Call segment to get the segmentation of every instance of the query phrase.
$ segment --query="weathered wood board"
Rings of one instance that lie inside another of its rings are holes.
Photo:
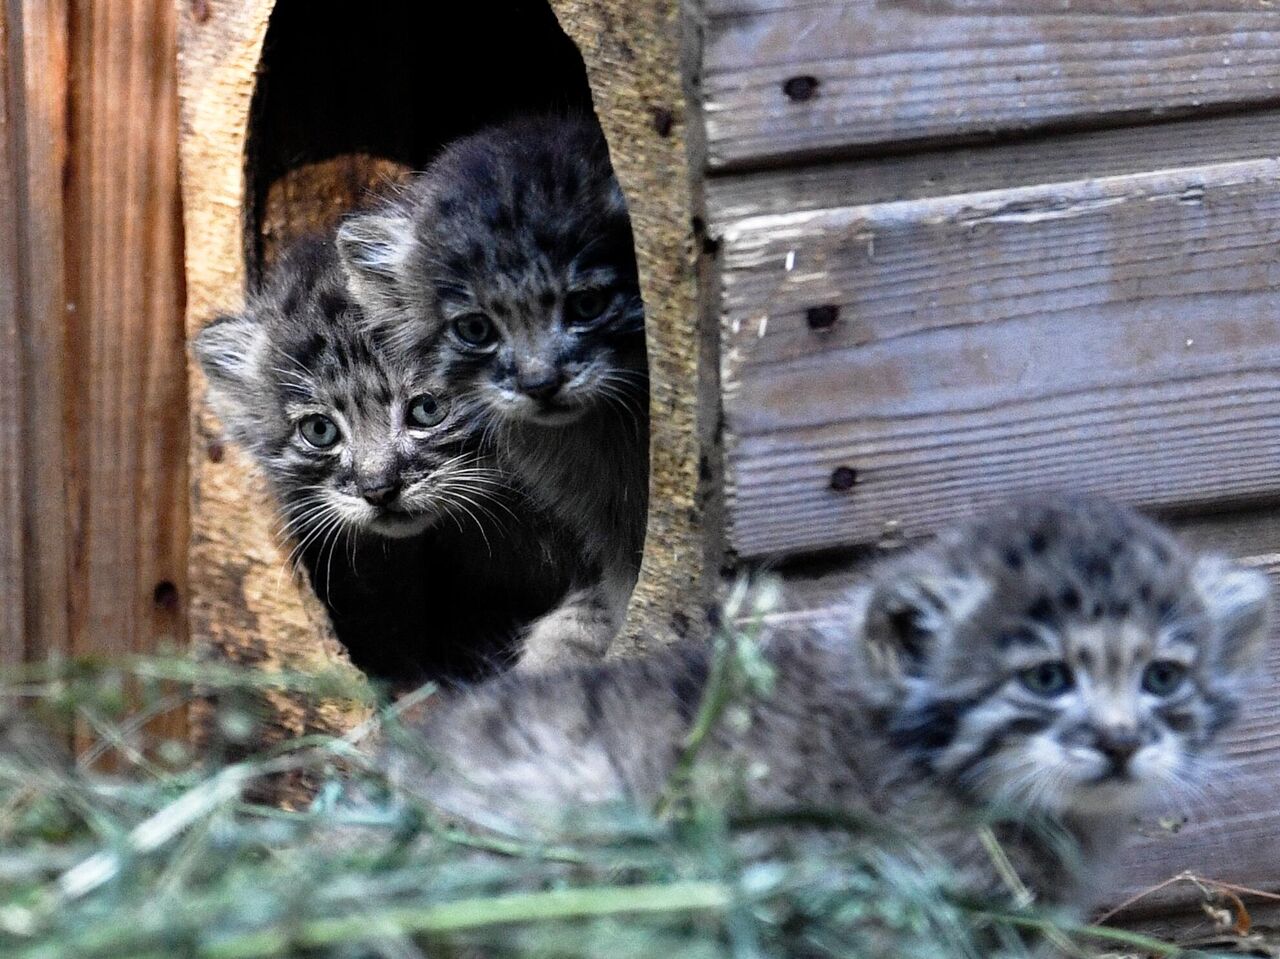
[[[175,11],[147,0],[132,0],[109,14],[93,3],[71,3],[71,85],[76,91],[69,117],[71,131],[85,131],[67,152],[75,202],[67,207],[68,280],[63,308],[67,349],[65,412],[68,421],[69,493],[74,561],[85,574],[73,581],[70,608],[75,652],[113,655],[142,652],[184,641],[187,494],[182,257],[182,229],[178,194]]]
[[[68,609],[71,537],[66,487],[69,466],[63,432],[47,425],[62,422],[64,399],[64,318],[65,314],[64,187],[62,174],[69,144],[68,101],[67,5],[61,0],[9,4],[6,13],[6,144],[12,165],[13,215],[10,230],[16,254],[2,265],[14,297],[17,344],[23,368],[21,405],[6,408],[3,415],[12,425],[24,466],[21,487],[23,605],[22,634],[9,637],[10,654],[26,660],[71,650]],[[25,477],[41,477],[38,496]]]
[[[1115,176],[1276,156],[1280,149],[1280,111],[1265,110],[1207,118],[1026,137],[1013,142],[964,146],[741,173],[727,173],[708,177],[705,182],[707,226],[717,238],[728,224],[751,217],[935,197]]]
[[[969,507],[1044,488],[1090,489],[1149,506],[1193,508],[1268,498],[1280,493],[1280,290],[1276,245],[1280,238],[1280,161],[1259,160],[1035,187],[753,218],[724,226],[722,354],[730,543],[740,556],[769,556],[873,541],[890,525],[908,536],[921,534]]]
[[[1280,89],[1280,21],[1270,0],[1077,0],[1065,4],[1028,0],[707,0],[702,69],[709,161],[712,168],[742,167],[862,149],[875,144],[932,141],[1054,126],[1089,125],[1235,105],[1274,102]]]
[[[16,487],[7,478],[4,510],[5,538],[21,537],[20,595],[10,600],[23,615],[5,614],[6,628],[22,630],[0,638],[5,657],[37,660],[52,654],[116,654],[147,651],[185,640],[187,486],[181,225],[178,194],[174,7],[151,0],[125,0],[108,11],[85,0],[23,0],[6,5],[4,150],[7,243],[0,274],[6,296],[3,357],[6,400],[0,406],[0,432],[6,436],[5,468],[21,471]]]
[[[23,419],[11,413],[0,417],[0,667],[22,662],[25,654],[25,563],[23,552],[24,502],[21,462]],[[19,320],[20,290],[20,242],[14,230],[0,234],[0,410],[13,411],[23,410],[23,385]],[[19,153],[12,134],[16,123],[16,96],[19,78],[10,63],[0,79],[0,198],[0,221],[17,224],[19,205]],[[0,6],[0,49],[10,49],[10,13]]]

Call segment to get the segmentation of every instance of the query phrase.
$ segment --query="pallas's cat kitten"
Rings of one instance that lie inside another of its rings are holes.
[[[209,401],[229,435],[253,454],[280,505],[282,532],[292,540],[356,665],[373,675],[400,683],[485,672],[512,657],[526,624],[553,608],[566,592],[572,571],[557,561],[571,551],[547,520],[478,449],[467,402],[439,389],[431,371],[380,343],[350,298],[331,237],[307,240],[290,250],[243,312],[216,320],[199,333],[193,346],[209,382]]]
[[[574,530],[594,575],[563,607],[531,631],[524,662],[536,666],[563,658],[598,657],[616,632],[637,574],[647,508],[648,384],[643,315],[628,214],[599,129],[591,119],[520,119],[451,144],[401,197],[376,213],[348,219],[337,238],[353,291],[374,321],[411,354],[422,357],[451,395],[483,411],[486,443],[532,496]]]
[[[833,807],[876,817],[913,837],[951,866],[971,890],[998,894],[1009,889],[978,823],[986,821],[1020,878],[1042,903],[1081,909],[1102,891],[1098,884],[1136,815],[1153,812],[1160,796],[1185,789],[1203,774],[1211,748],[1235,716],[1244,679],[1256,670],[1267,618],[1269,584],[1263,575],[1215,556],[1192,557],[1161,528],[1129,510],[1089,499],[1007,507],[978,522],[947,529],[934,542],[878,567],[825,626],[780,627],[763,649],[775,672],[773,689],[750,703],[745,723],[721,722],[701,756],[751,770],[741,781],[746,804],[756,807]],[[662,792],[681,752],[706,681],[708,663],[701,649],[690,648],[649,659],[608,663],[579,671],[508,676],[432,709],[421,727],[420,763],[394,753],[399,781],[449,813],[492,828],[516,822],[554,830],[557,812],[576,804],[628,800],[650,803]]]

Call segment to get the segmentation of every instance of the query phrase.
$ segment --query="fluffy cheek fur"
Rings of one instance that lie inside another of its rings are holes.
[[[1183,744],[1169,730],[1163,730],[1154,741],[1141,747],[1130,761],[1128,775],[1122,779],[1108,777],[1109,760],[1093,747],[1063,741],[1051,729],[1027,735],[1006,737],[998,748],[973,766],[969,778],[978,791],[998,804],[1026,806],[1054,815],[1096,816],[1101,815],[1131,816],[1187,784],[1187,761]]]

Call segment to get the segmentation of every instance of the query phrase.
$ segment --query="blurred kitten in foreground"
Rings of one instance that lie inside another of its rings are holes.
[[[1039,903],[1082,911],[1106,891],[1101,882],[1138,815],[1155,811],[1162,796],[1192,793],[1205,774],[1213,746],[1236,716],[1245,680],[1256,672],[1266,632],[1269,589],[1265,576],[1217,556],[1193,556],[1161,527],[1130,510],[1090,498],[1013,504],[977,521],[948,528],[932,542],[886,562],[823,624],[779,627],[766,639],[762,661],[773,677],[767,693],[749,697],[736,719],[715,724],[701,744],[698,761],[740,770],[731,804],[753,809],[834,808],[885,822],[951,868],[966,890],[999,895],[1024,887]],[[585,804],[656,803],[666,797],[724,659],[691,646],[644,659],[558,673],[509,676],[433,705],[418,728],[420,762],[402,748],[388,754],[394,781],[451,816],[491,829],[556,829]]]

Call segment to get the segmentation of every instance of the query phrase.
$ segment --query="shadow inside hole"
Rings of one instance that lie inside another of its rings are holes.
[[[544,0],[484,0],[463,4],[386,0],[357,9],[346,0],[278,0],[269,25],[251,117],[246,163],[248,208],[245,218],[246,275],[255,287],[283,249],[300,237],[326,230],[352,209],[366,206],[413,171],[424,167],[446,143],[485,126],[525,112],[591,112],[591,95],[582,58]],[[556,568],[505,570],[501,530],[486,530],[495,547],[484,564],[455,563],[457,537],[479,534],[445,524],[414,540],[324,540],[305,549],[302,558],[318,597],[327,605],[338,637],[360,670],[398,686],[430,679],[478,679],[508,662],[523,624],[549,610],[546,597],[565,593],[569,574]]]
[[[246,218],[246,255],[250,284],[255,284],[281,248],[294,239],[334,223],[347,210],[368,202],[372,193],[411,170],[422,168],[445,143],[484,126],[524,112],[592,111],[592,103],[583,60],[544,0],[472,0],[466,3],[433,3],[420,0],[382,0],[362,7],[345,0],[278,0],[269,24],[253,107],[246,163],[251,207]]]

